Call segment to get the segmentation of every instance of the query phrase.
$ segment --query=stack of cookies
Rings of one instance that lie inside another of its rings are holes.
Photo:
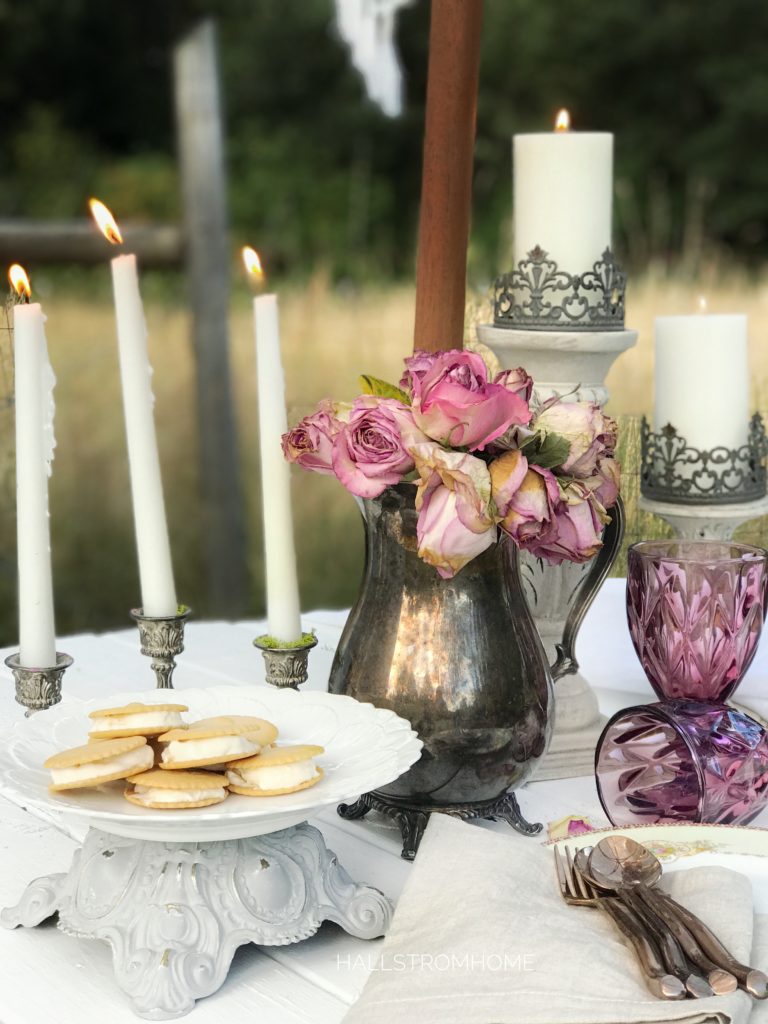
[[[266,720],[250,716],[226,715],[186,723],[181,716],[190,709],[182,704],[131,704],[120,707],[92,711],[88,744],[50,756],[43,766],[51,771],[51,792],[93,787],[119,780],[126,780],[125,799],[142,807],[167,810],[205,807],[223,802],[230,792],[253,797],[281,795],[308,788],[323,778],[323,771],[313,760],[325,750],[317,745],[277,746],[278,727]]]

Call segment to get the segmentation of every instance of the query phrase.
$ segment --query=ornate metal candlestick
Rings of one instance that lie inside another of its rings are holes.
[[[303,642],[292,647],[276,646],[273,638],[265,635],[256,638],[252,643],[262,652],[266,666],[266,681],[272,685],[283,688],[288,687],[298,690],[299,686],[307,681],[309,652],[317,645],[318,641],[314,634],[304,634]]]
[[[750,421],[747,444],[738,449],[729,449],[723,446],[708,450],[693,449],[671,423],[654,433],[644,417],[641,430],[641,508],[666,520],[681,539],[713,539],[730,540],[738,525],[768,513],[767,480],[765,461],[768,450],[768,442],[762,417],[757,412]]]
[[[626,277],[608,248],[588,272],[577,274],[562,271],[539,245],[509,273],[501,276],[496,283],[493,324],[478,326],[478,339],[495,353],[504,368],[524,366],[534,379],[536,397],[542,402],[559,395],[567,401],[588,401],[603,406],[609,397],[604,378],[617,357],[636,343],[638,332],[624,329]],[[548,753],[537,770],[537,779],[560,778],[592,773],[595,747],[604,723],[588,681],[579,673],[574,648],[581,623],[618,554],[623,534],[622,507],[617,504],[604,537],[604,547],[592,562],[580,565],[567,562],[555,567],[524,554],[521,558],[521,573],[533,616],[552,665],[556,704],[555,729]]]
[[[133,609],[130,614],[136,621],[139,631],[142,654],[153,659],[151,665],[157,680],[157,688],[168,689],[173,688],[172,677],[175,667],[175,657],[184,651],[184,627],[192,611],[189,607],[180,605],[176,616],[145,616],[142,609]]]
[[[73,659],[66,654],[57,652],[57,665],[49,668],[31,668],[20,665],[18,653],[5,658],[5,663],[13,674],[16,690],[15,696],[16,702],[26,707],[26,718],[38,711],[47,709],[60,702],[62,695],[62,681],[65,670],[73,663]]]

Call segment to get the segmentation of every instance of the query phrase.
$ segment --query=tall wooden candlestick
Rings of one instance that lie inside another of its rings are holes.
[[[414,348],[430,351],[462,347],[464,330],[467,250],[469,232],[482,13],[482,0],[432,0],[418,253],[417,261]]]

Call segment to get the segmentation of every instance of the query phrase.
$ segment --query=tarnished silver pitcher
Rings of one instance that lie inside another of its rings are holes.
[[[344,817],[361,817],[371,809],[382,811],[397,821],[403,831],[403,857],[413,857],[430,812],[441,811],[464,817],[500,817],[524,833],[535,834],[542,827],[525,822],[510,791],[525,782],[545,752],[550,737],[553,700],[552,682],[547,660],[520,583],[515,546],[505,537],[472,561],[452,579],[445,580],[417,556],[415,484],[402,483],[385,491],[379,498],[362,502],[366,542],[366,560],[361,590],[344,628],[331,671],[329,690],[390,709],[410,721],[425,745],[420,760],[395,782],[338,809]]]

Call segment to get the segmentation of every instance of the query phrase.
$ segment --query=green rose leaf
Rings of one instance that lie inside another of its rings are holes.
[[[563,437],[555,433],[542,433],[537,435],[537,444],[535,450],[526,451],[526,457],[533,463],[543,469],[553,469],[562,465],[568,457],[570,450],[570,443]]]
[[[403,390],[396,386],[373,376],[365,375],[361,375],[359,381],[363,394],[379,397],[395,399],[405,405],[411,405],[410,400],[407,394]]]

